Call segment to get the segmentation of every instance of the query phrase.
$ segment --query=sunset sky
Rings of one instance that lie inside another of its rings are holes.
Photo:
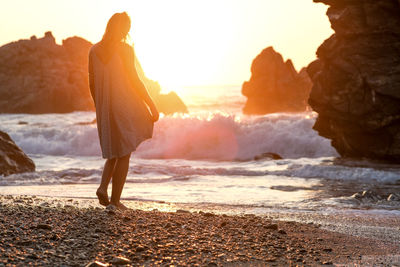
[[[108,19],[115,12],[127,11],[132,19],[131,37],[137,54],[147,75],[168,88],[191,85],[230,84],[240,85],[244,81],[249,79],[251,62],[264,48],[271,45],[286,58],[291,58],[298,69],[306,65],[315,58],[316,48],[332,33],[326,14],[326,6],[314,3],[310,0],[161,0],[56,0],[3,0],[0,12],[0,45],[23,38],[28,38],[32,35],[43,36],[45,31],[51,30],[59,43],[66,37],[77,35],[94,42],[98,41],[103,33]]]

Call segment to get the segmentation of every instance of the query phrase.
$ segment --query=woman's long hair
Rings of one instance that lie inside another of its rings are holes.
[[[131,20],[129,16],[125,11],[121,13],[115,13],[109,20],[105,32],[101,41],[100,40],[101,48],[101,53],[100,58],[106,63],[111,57],[115,48],[115,45],[122,41],[126,42],[129,35],[129,31],[131,26]],[[140,79],[143,83],[147,90],[151,93],[160,91],[159,86],[157,83],[150,80],[146,77],[139,61],[135,52],[134,57],[135,66],[138,75]]]
[[[121,13],[115,13],[109,20],[105,32],[101,41],[101,45],[104,50],[105,54],[111,54],[113,49],[114,49],[115,45],[122,41],[126,42],[131,25],[131,20],[129,16],[125,11]]]

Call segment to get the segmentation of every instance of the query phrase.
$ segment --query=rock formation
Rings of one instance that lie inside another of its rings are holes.
[[[51,32],[47,32],[43,38],[32,36],[30,40],[20,40],[0,47],[0,112],[5,113],[63,113],[76,111],[95,110],[93,105],[88,86],[88,51],[93,44],[79,37],[73,37],[63,40],[62,46],[57,44]],[[162,102],[160,111],[164,113],[186,110],[186,107],[176,94],[168,96],[160,94],[160,89],[154,88],[150,92],[156,103]],[[181,104],[175,107],[177,103]]]
[[[54,38],[50,32],[47,32],[43,38],[38,39],[34,36],[29,40],[22,40],[2,46],[0,49],[0,112],[13,113],[48,113],[52,112],[56,113],[71,112],[77,110],[87,110],[92,109],[92,103],[88,89],[87,67],[87,52],[92,44],[78,37],[70,38],[64,41],[62,46],[56,44]]]
[[[136,66],[139,76],[145,85],[156,105],[159,111],[163,112],[165,114],[172,114],[176,112],[181,113],[187,113],[188,110],[185,104],[175,92],[170,92],[167,94],[161,94],[161,87],[158,82],[152,80],[147,78],[144,73],[142,68],[138,60],[136,60]]]
[[[314,85],[310,95],[309,104],[319,114],[314,128],[319,134],[332,140],[332,144],[343,157],[362,157],[395,161],[400,162],[400,3],[396,0],[314,0],[314,2],[320,2],[330,5],[327,14],[335,33],[320,46],[317,52],[318,60],[310,64],[307,69]]]
[[[29,172],[35,171],[35,165],[31,159],[27,157],[27,156],[12,140],[7,133],[0,131],[0,174],[5,176],[16,173]]]
[[[254,60],[251,67],[252,74],[250,81],[243,83],[242,92],[248,99],[242,111],[246,114],[264,114],[278,112],[292,112],[305,111],[307,106],[307,101],[312,84],[304,68],[298,74],[290,60],[284,61],[282,56],[271,47],[267,47]]]

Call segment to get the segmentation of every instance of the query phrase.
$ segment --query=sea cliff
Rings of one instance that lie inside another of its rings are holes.
[[[314,84],[309,99],[309,104],[319,115],[314,127],[320,135],[332,140],[332,144],[343,157],[362,157],[400,162],[400,8],[400,1],[392,0],[379,1],[373,0],[313,0],[330,5],[327,14],[335,33],[320,46],[317,52],[318,60],[310,64],[307,69]]]

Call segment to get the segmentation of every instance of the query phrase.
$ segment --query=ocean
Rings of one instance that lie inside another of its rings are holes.
[[[313,112],[293,113],[279,113],[260,116],[245,116],[241,111],[246,99],[240,94],[240,86],[213,86],[184,88],[179,92],[191,112],[182,115],[162,116],[155,126],[153,138],[141,144],[131,158],[127,181],[121,197],[126,200],[149,201],[187,205],[194,207],[207,206],[236,213],[277,214],[300,214],[309,213],[334,215],[338,213],[355,214],[366,214],[372,216],[391,216],[398,220],[400,216],[400,201],[388,201],[387,196],[400,193],[400,166],[377,163],[361,160],[357,161],[340,159],[328,140],[319,136],[312,128],[317,115]],[[36,172],[0,177],[0,194],[19,194],[75,198],[95,198],[95,192],[100,180],[103,165],[98,138],[94,112],[75,112],[67,114],[0,114],[0,130],[7,132],[18,145],[32,158],[36,165]],[[277,153],[284,159],[256,158],[263,153]],[[360,197],[363,191],[370,192]]]

